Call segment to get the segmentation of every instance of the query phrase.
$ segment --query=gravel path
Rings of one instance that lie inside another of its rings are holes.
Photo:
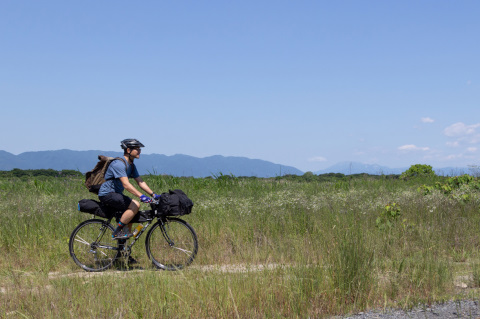
[[[418,307],[408,311],[401,310],[373,311],[351,315],[343,318],[347,319],[378,318],[400,319],[423,318],[472,318],[476,319],[480,318],[479,304],[478,300],[465,300],[461,301],[451,301],[441,304],[433,305],[429,307]]]

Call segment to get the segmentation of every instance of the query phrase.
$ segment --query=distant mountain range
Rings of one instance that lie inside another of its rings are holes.
[[[221,174],[239,176],[273,177],[287,174],[302,175],[303,172],[293,167],[278,164],[258,159],[250,159],[243,157],[226,157],[218,155],[202,158],[178,154],[170,156],[155,154],[142,154],[140,159],[135,162],[140,175],[150,174],[161,175],[204,177]],[[84,173],[92,169],[98,161],[98,155],[103,155],[115,157],[122,156],[122,152],[114,152],[94,150],[88,151],[57,150],[51,151],[26,152],[16,155],[0,150],[0,170],[7,171],[14,169],[48,169],[61,170],[66,169],[77,170]]]
[[[239,176],[274,177],[288,174],[303,175],[304,172],[294,167],[277,164],[267,161],[242,157],[227,157],[218,155],[202,158],[179,154],[170,156],[155,154],[142,154],[140,159],[135,163],[141,175],[150,174],[164,174],[176,176],[185,176],[202,177],[213,176],[221,174]],[[16,155],[0,150],[0,170],[7,171],[14,169],[48,169],[61,170],[66,169],[77,170],[84,173],[93,168],[98,160],[98,154],[115,157],[122,156],[122,152],[101,151],[97,150],[83,151],[62,150],[27,152]],[[314,174],[339,173],[347,175],[365,173],[373,175],[379,175],[400,174],[409,167],[393,168],[372,164],[364,164],[356,162],[342,162],[322,170],[313,172]],[[472,169],[466,168],[448,167],[444,168],[433,168],[438,175],[447,175],[451,176],[472,173]]]

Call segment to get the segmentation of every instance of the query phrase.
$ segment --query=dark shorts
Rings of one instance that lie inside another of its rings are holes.
[[[100,202],[114,211],[115,211],[115,216],[117,221],[119,220],[122,215],[128,208],[132,200],[131,198],[123,194],[117,193],[112,192],[104,196],[99,196],[99,198]]]

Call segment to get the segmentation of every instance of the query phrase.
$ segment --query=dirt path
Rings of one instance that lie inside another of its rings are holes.
[[[199,266],[193,265],[188,267],[187,270],[190,269],[206,272],[235,273],[239,273],[256,272],[264,270],[269,270],[287,267],[286,265],[274,264],[260,265],[238,264],[232,265],[209,265]],[[137,267],[133,267],[127,270],[109,270],[101,272],[88,272],[80,270],[72,273],[51,272],[47,275],[49,280],[54,280],[64,278],[91,278],[101,276],[126,276],[132,274],[148,271],[159,271],[157,270],[147,270]],[[29,288],[29,291],[36,292],[40,292],[43,290],[48,290],[52,288],[51,284],[46,286]],[[0,287],[0,294],[4,294],[7,293],[8,287]],[[34,274],[32,273],[23,272],[21,276],[34,276]]]
[[[261,265],[241,264],[219,265],[207,265],[199,266],[193,265],[188,267],[187,270],[190,269],[206,272],[235,273],[241,273],[256,272],[266,270],[271,270],[279,268],[294,267],[291,265],[286,265],[271,263],[272,264]],[[86,272],[81,270],[71,273],[51,272],[47,275],[49,280],[53,280],[63,278],[91,278],[101,276],[113,276],[134,274],[146,271],[159,271],[157,270],[147,270],[140,268],[133,267],[127,270],[109,270],[101,272]],[[457,276],[454,281],[455,287],[464,289],[468,288],[469,284],[472,280],[472,275],[464,275],[462,276]],[[0,287],[0,293],[6,293],[6,287]],[[33,276],[33,273],[26,273],[26,272],[21,275]]]
[[[186,270],[191,269],[207,272],[235,273],[239,273],[256,272],[264,270],[269,270],[288,267],[289,266],[277,264],[258,265],[238,264],[234,265],[211,265],[197,266],[193,265],[188,267]],[[89,272],[81,271],[70,273],[64,274],[57,272],[53,272],[49,273],[48,278],[51,279],[66,278],[71,277],[86,278],[100,276],[125,274],[143,272],[148,270],[140,269],[133,267],[129,270],[110,270],[102,272]],[[150,270],[153,271],[159,271],[157,270]]]

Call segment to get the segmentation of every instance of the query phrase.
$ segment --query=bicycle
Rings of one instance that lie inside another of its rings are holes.
[[[105,212],[106,220],[93,218],[82,222],[73,230],[69,242],[69,252],[75,263],[86,271],[91,272],[103,271],[111,267],[121,256],[128,260],[133,246],[147,229],[153,224],[146,236],[145,244],[146,254],[156,268],[171,271],[183,269],[192,263],[198,251],[198,243],[197,236],[192,226],[180,218],[172,216],[166,216],[159,214],[156,208],[158,201],[152,201],[150,210],[139,211],[132,222],[144,223],[144,227],[133,237],[131,243],[127,245],[127,240],[116,240],[112,238],[113,227],[110,223],[115,214],[111,212]],[[158,219],[154,224],[154,218]]]

